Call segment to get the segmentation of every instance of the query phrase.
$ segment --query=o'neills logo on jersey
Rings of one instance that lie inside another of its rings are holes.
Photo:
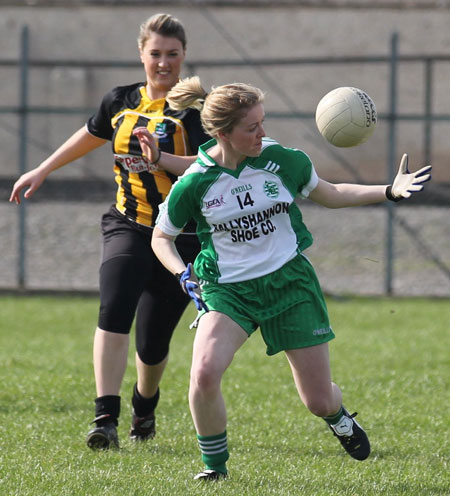
[[[126,170],[133,173],[138,173],[159,170],[159,165],[152,165],[146,157],[127,154],[114,154],[115,161],[118,163]]]
[[[232,189],[231,192],[232,195],[236,195],[236,194],[251,190],[252,189],[252,185],[251,184],[248,184],[240,186]]]
[[[219,207],[225,204],[225,202],[223,198],[223,195],[221,195],[220,198],[215,198],[211,200],[205,201],[204,204],[206,209],[214,208]]]

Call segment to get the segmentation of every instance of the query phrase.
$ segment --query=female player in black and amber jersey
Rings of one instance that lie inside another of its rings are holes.
[[[198,111],[191,109],[179,112],[170,110],[165,99],[167,93],[178,80],[185,55],[186,43],[184,28],[178,20],[167,14],[157,14],[141,25],[138,41],[140,56],[146,75],[146,82],[115,88],[106,95],[96,113],[56,151],[36,168],[21,176],[14,185],[10,200],[19,203],[21,190],[27,188],[23,196],[29,199],[51,172],[83,156],[111,140],[114,157],[114,170],[117,187],[116,201],[102,219],[103,246],[100,273],[100,305],[99,318],[94,340],[93,355],[97,397],[95,401],[95,426],[88,432],[87,443],[90,448],[105,448],[118,446],[117,428],[120,411],[120,387],[126,368],[130,329],[136,313],[136,356],[137,378],[132,397],[133,410],[130,438],[140,440],[151,438],[156,433],[154,412],[159,398],[159,384],[168,359],[169,344],[173,331],[189,300],[171,274],[165,270],[152,252],[150,244],[158,206],[165,198],[177,176],[184,171],[183,161],[171,159],[172,155],[187,156],[196,154],[198,146],[209,139],[202,129]],[[161,153],[152,161],[144,156],[133,130],[145,126],[158,140],[160,151],[172,154],[164,157],[164,170],[158,163]],[[188,262],[195,258],[199,248],[194,229],[187,228],[179,240],[179,249]]]

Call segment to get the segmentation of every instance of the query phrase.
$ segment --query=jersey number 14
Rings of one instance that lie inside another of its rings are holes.
[[[245,206],[251,206],[251,208],[254,204],[254,201],[253,201],[249,192],[248,191],[245,195],[243,202],[240,195],[237,195],[236,197],[239,204],[240,209],[243,210]]]

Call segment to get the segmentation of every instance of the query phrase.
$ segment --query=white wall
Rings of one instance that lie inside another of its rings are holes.
[[[399,32],[399,54],[450,54],[450,9],[391,9],[381,8],[339,9],[287,6],[250,8],[241,7],[211,8],[189,6],[166,9],[182,20],[186,27],[188,38],[188,60],[234,59],[241,60],[243,56],[258,58],[356,55],[365,56],[389,54],[391,34]],[[164,8],[120,7],[83,7],[0,7],[0,42],[2,59],[18,59],[20,50],[20,28],[27,23],[30,31],[31,59],[138,60],[136,40],[139,24],[148,17]],[[288,110],[285,99],[293,100],[300,111],[312,111],[324,93],[337,86],[350,85],[362,87],[373,97],[381,114],[388,111],[388,71],[384,65],[365,64],[360,66],[306,66],[299,68],[282,67],[266,69],[262,76],[254,68],[203,70],[198,72],[206,86],[240,80],[256,84],[267,92],[266,110]],[[43,70],[33,71],[30,82],[32,87],[31,105],[48,105],[96,106],[102,96],[110,87],[143,79],[142,71],[101,71],[57,68],[51,71]],[[322,174],[331,179],[348,179],[345,171],[340,169],[327,151],[328,146],[317,133],[313,122],[285,121],[267,121],[267,133],[285,144],[302,148],[310,153]],[[85,116],[52,116],[34,116],[31,121],[29,135],[32,142],[30,168],[85,121]],[[367,180],[382,180],[385,174],[387,126],[381,121],[375,134],[367,144],[355,149],[338,151],[353,164],[364,162],[362,173]],[[405,113],[420,113],[423,109],[424,70],[420,64],[407,64],[399,74],[399,111]],[[11,115],[0,114],[0,142],[5,160],[1,165],[1,174],[12,175],[16,169],[15,157],[18,145],[14,138],[18,123]],[[423,159],[422,123],[402,123],[398,130],[399,152],[408,151],[413,162],[420,163]],[[449,78],[450,63],[438,65],[435,72],[434,108],[441,113],[450,114]],[[17,73],[11,69],[0,68],[0,80],[4,82],[0,96],[0,106],[17,105]],[[435,125],[433,136],[435,147],[432,160],[443,161],[448,157],[447,142],[450,123]],[[99,175],[110,174],[109,150],[98,154],[95,162],[103,162],[96,170]],[[83,160],[79,167],[61,171],[60,174],[83,174],[86,167],[92,170],[91,161]],[[435,180],[446,180],[445,167],[435,169]],[[268,80],[284,90],[286,98],[279,97]]]

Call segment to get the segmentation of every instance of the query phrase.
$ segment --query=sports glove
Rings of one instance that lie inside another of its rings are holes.
[[[408,154],[403,154],[400,164],[399,170],[394,180],[393,184],[386,188],[386,197],[390,200],[396,202],[409,197],[415,192],[421,191],[424,187],[423,183],[428,182],[431,178],[431,172],[432,166],[430,165],[426,166],[419,170],[411,174],[408,169]]]
[[[184,292],[193,300],[198,311],[205,310],[206,312],[210,311],[201,296],[201,291],[200,287],[199,282],[193,270],[191,262],[189,263],[185,271],[176,275]]]

